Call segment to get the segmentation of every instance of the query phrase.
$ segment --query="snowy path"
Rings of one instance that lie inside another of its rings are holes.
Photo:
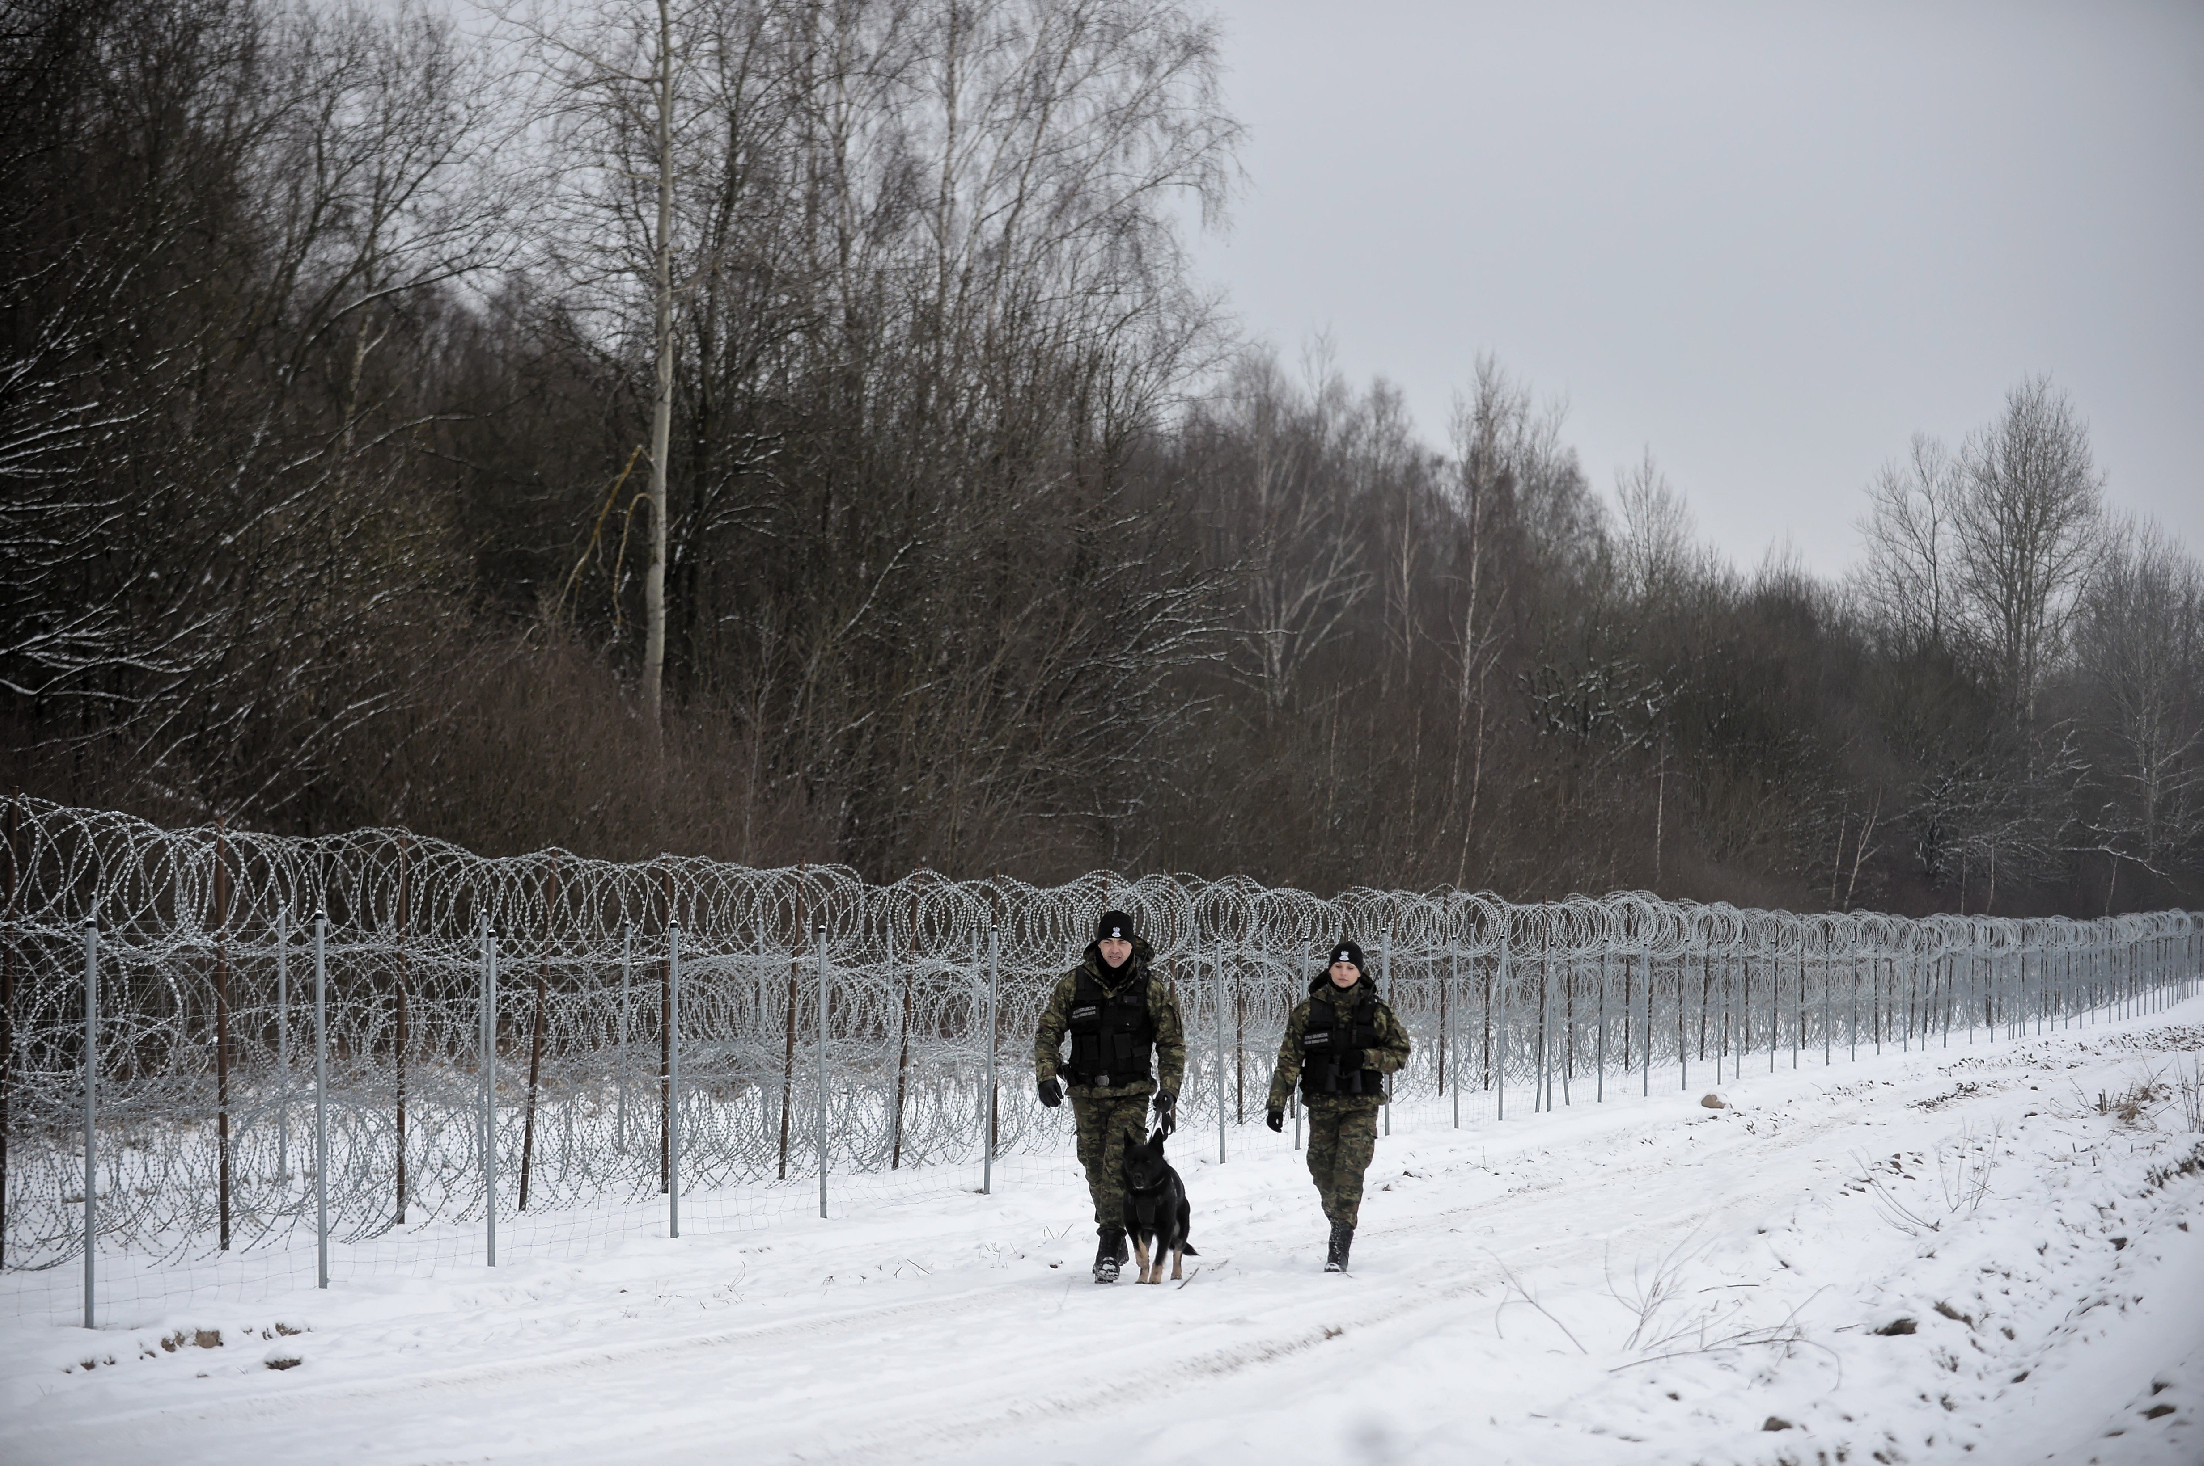
[[[2173,1088],[2129,1119],[2094,1103],[2194,1066],[2204,1045],[2203,999],[2153,1018],[2006,1043],[1759,1074],[1723,1088],[1734,1109],[1702,1110],[1694,1091],[1381,1140],[1351,1277],[1321,1276],[1322,1221],[1291,1145],[1256,1128],[1235,1135],[1231,1165],[1203,1161],[1201,1136],[1175,1147],[1195,1203],[1200,1269],[1184,1287],[1093,1287],[1083,1195],[1028,1183],[735,1236],[628,1242],[615,1256],[579,1265],[539,1263],[249,1305],[186,1306],[159,1326],[123,1332],[0,1324],[0,1428],[9,1461],[781,1461],[1777,1461],[2204,1462],[2204,1153]],[[156,1340],[180,1326],[222,1329],[222,1348],[161,1351]],[[1651,1286],[1669,1295],[1648,1311],[1624,1303]],[[304,1362],[278,1373],[264,1361],[286,1351]],[[278,1319],[307,1332],[262,1340]]]

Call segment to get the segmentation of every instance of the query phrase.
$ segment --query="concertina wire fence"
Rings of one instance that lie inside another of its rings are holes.
[[[140,1313],[208,1286],[255,1292],[386,1270],[415,1276],[507,1255],[583,1255],[613,1238],[757,1226],[850,1200],[932,1197],[1016,1178],[1074,1178],[1068,1112],[1038,1106],[1029,1062],[1036,1014],[1107,908],[1132,913],[1177,992],[1189,1039],[1179,1145],[1227,1148],[1231,1128],[1261,1121],[1277,1036],[1336,935],[1356,935],[1416,1047],[1393,1086],[1386,1127],[1483,1120],[1887,1050],[1944,1047],[2154,1010],[2195,992],[2204,957],[2204,917],[2179,911],[2084,921],[1743,910],[1628,894],[1519,905],[1483,893],[1352,890],[1329,900],[1236,878],[1091,875],[1055,888],[920,873],[880,886],[834,866],[761,870],[676,856],[620,865],[553,851],[495,859],[395,830],[296,839],[211,828],[165,830],[131,817],[20,798],[7,801],[0,1091],[0,1268],[19,1313]]]

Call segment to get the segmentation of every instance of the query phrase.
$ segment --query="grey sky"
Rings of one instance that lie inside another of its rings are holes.
[[[1244,325],[1294,360],[1314,332],[1330,332],[1340,368],[1359,381],[1381,372],[1403,387],[1425,439],[1443,445],[1448,399],[1487,350],[1542,395],[1568,400],[1568,436],[1603,492],[1648,445],[1716,547],[1746,565],[1786,539],[1816,571],[1837,572],[1854,560],[1865,482],[1920,429],[1955,441],[1997,412],[2008,386],[2047,371],[2082,411],[2115,506],[2151,515],[2204,552],[2204,4],[1469,4],[1232,0],[1223,4],[1228,104],[1247,125],[1246,184],[1229,233],[1199,246],[1203,272],[1226,289]]]

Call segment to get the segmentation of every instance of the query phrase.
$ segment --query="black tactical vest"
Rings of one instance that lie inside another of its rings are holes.
[[[1155,1031],[1148,1005],[1146,973],[1133,963],[1128,963],[1125,982],[1114,994],[1103,988],[1083,965],[1077,972],[1068,1026],[1071,1042],[1069,1070],[1072,1084],[1099,1088],[1120,1087],[1149,1080]]]
[[[1376,1021],[1378,1003],[1374,995],[1364,995],[1344,1017],[1330,998],[1320,994],[1310,997],[1308,1018],[1302,1038],[1303,1067],[1300,1086],[1304,1102],[1319,1096],[1381,1096],[1384,1077],[1376,1070],[1363,1068],[1364,1052],[1379,1045]]]

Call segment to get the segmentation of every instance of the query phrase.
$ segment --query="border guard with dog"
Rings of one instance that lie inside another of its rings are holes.
[[[1325,1271],[1346,1272],[1367,1169],[1375,1153],[1378,1107],[1386,1101],[1384,1077],[1403,1068],[1411,1055],[1410,1036],[1364,972],[1364,952],[1344,936],[1331,950],[1330,967],[1311,981],[1310,995],[1293,1010],[1281,1045],[1268,1098],[1266,1122],[1273,1132],[1282,1130],[1285,1105],[1298,1080],[1309,1123],[1307,1162],[1331,1227]]]
[[[1035,1059],[1039,1099],[1053,1109],[1069,1093],[1074,1113],[1078,1153],[1092,1196],[1099,1237],[1093,1277],[1097,1283],[1114,1283],[1126,1257],[1124,1169],[1125,1146],[1143,1142],[1151,1093],[1158,1127],[1166,1136],[1175,1126],[1175,1104],[1186,1064],[1181,1016],[1170,988],[1150,971],[1153,951],[1123,912],[1105,912],[1079,966],[1058,981],[1037,1025]],[[1068,1062],[1061,1053],[1066,1036],[1071,1040]]]

